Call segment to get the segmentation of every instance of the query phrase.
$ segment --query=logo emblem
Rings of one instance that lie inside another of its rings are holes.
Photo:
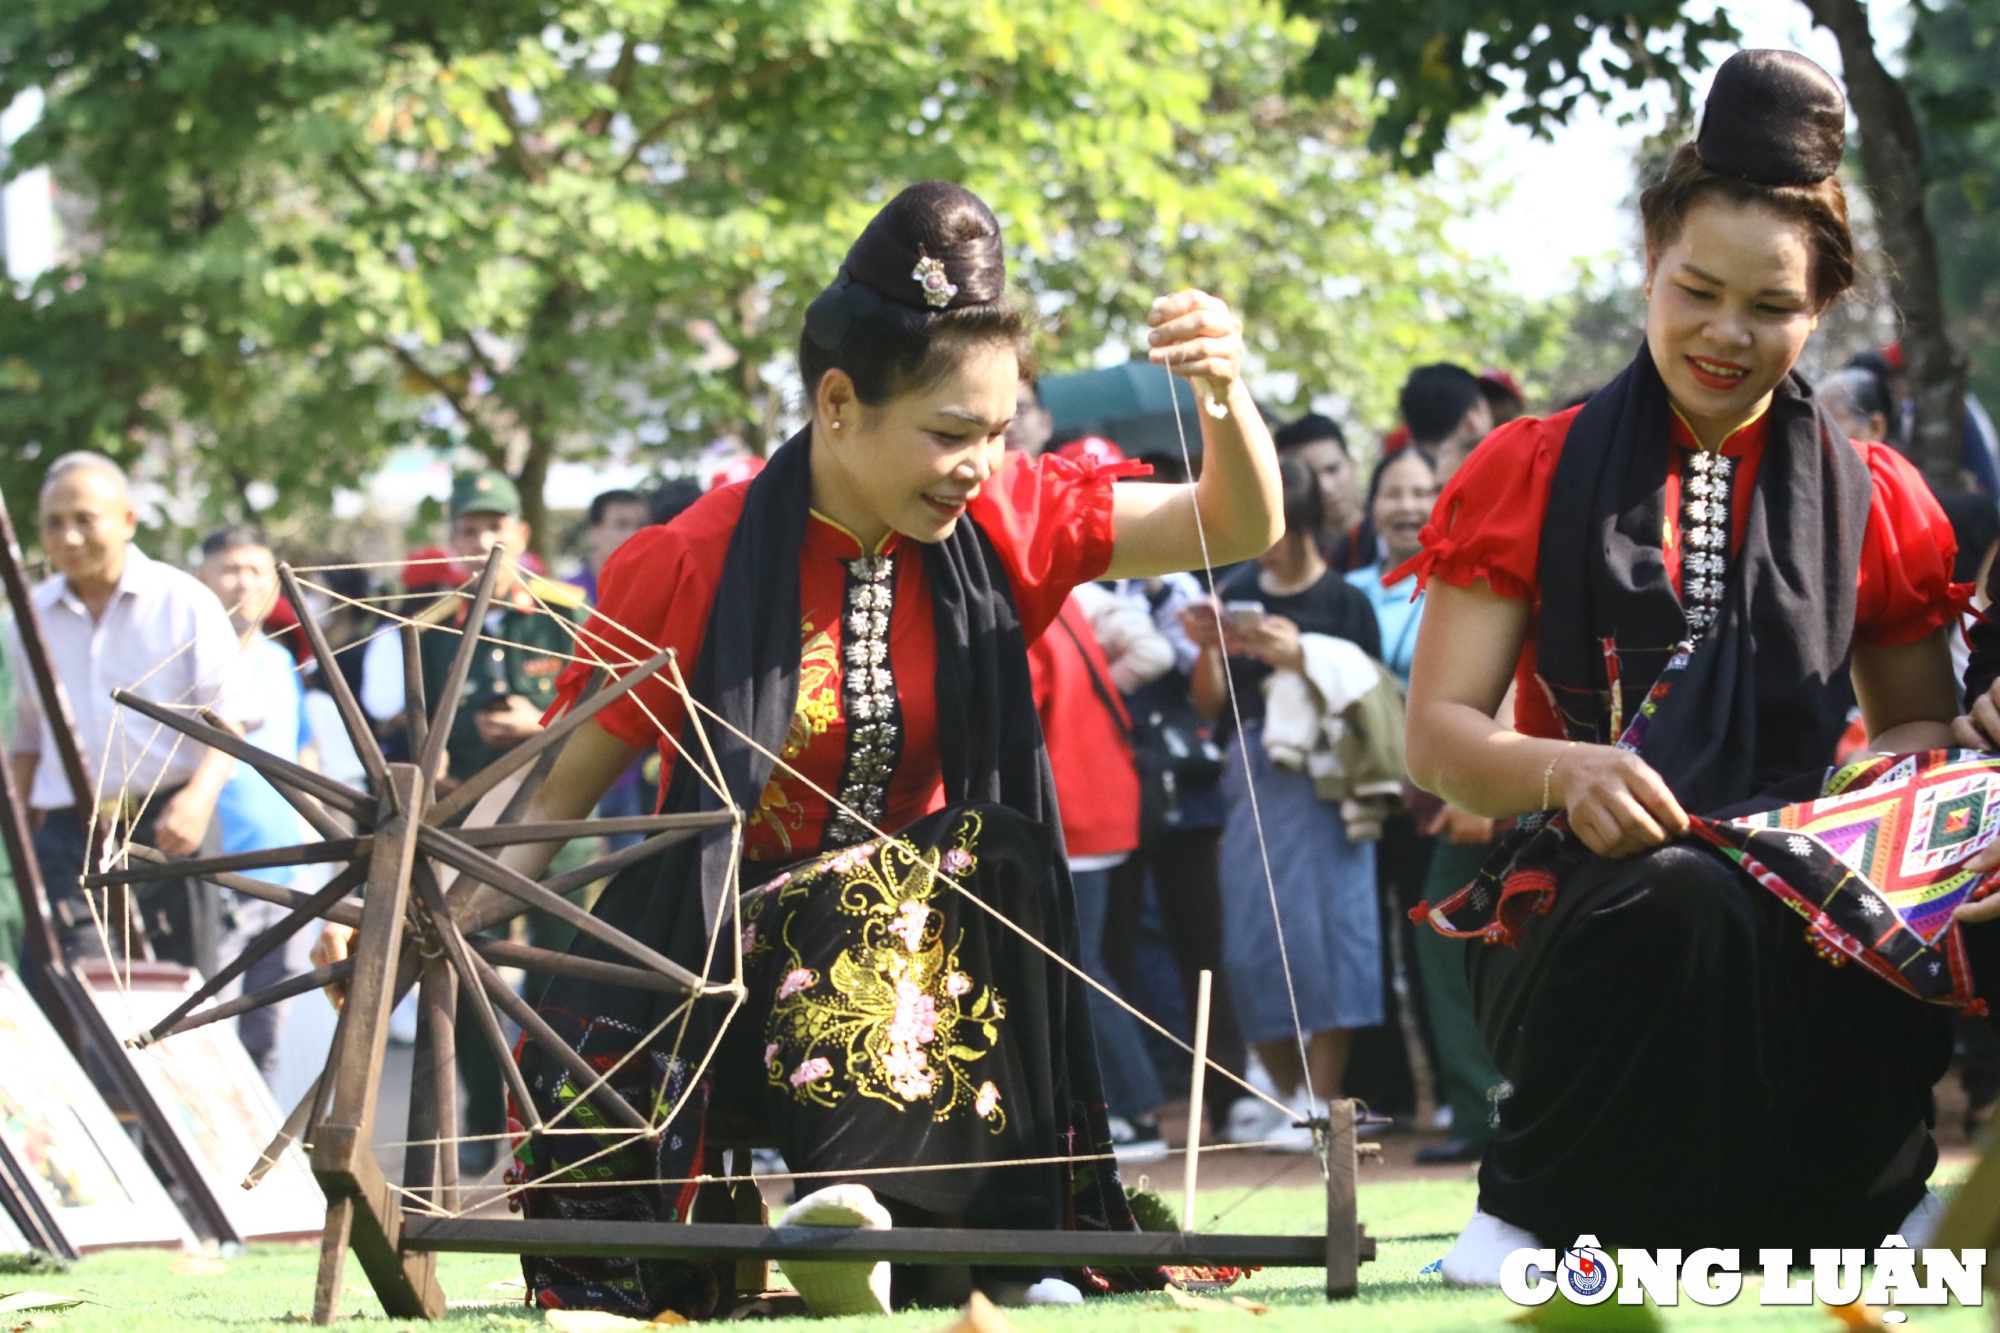
[[[1598,1245],[1595,1236],[1578,1236],[1576,1246],[1563,1252],[1556,1276],[1559,1286],[1567,1298],[1577,1305],[1595,1305],[1607,1299],[1616,1291],[1617,1275],[1615,1263]]]

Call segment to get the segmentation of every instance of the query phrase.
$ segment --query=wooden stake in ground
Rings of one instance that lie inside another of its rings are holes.
[[[1190,1089],[1187,1147],[1184,1175],[1182,1230],[1194,1230],[1199,1149],[1202,1127],[1213,974],[1211,970],[1204,969],[1199,972],[1198,994],[1195,1020],[1193,1064]]]

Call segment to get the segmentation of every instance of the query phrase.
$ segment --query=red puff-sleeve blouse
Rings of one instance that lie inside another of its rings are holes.
[[[921,544],[893,533],[869,552],[848,529],[814,511],[801,555],[801,671],[796,711],[782,753],[786,765],[775,772],[745,830],[745,856],[754,860],[789,860],[816,853],[831,818],[830,792],[891,833],[944,804],[935,701],[935,626]],[[1002,560],[1030,644],[1054,621],[1072,589],[1104,574],[1113,550],[1112,483],[1134,469],[1059,458],[1011,455],[968,506],[967,516],[984,530]],[[698,659],[727,549],[750,482],[720,487],[666,526],[643,529],[621,547],[603,569],[599,607],[582,639],[614,663],[642,659],[671,644],[685,676]],[[679,696],[665,681],[649,681],[595,715],[606,730],[635,747],[658,746],[670,772],[685,713]],[[574,664],[560,677],[552,718],[574,701],[588,676],[584,664]]]
[[[1551,484],[1562,447],[1580,407],[1546,418],[1520,418],[1499,429],[1476,447],[1444,489],[1422,534],[1423,552],[1385,578],[1385,583],[1415,572],[1423,585],[1433,578],[1464,588],[1483,578],[1500,595],[1529,602],[1539,612],[1538,557]],[[1913,642],[1956,620],[1971,587],[1950,581],[1957,544],[1948,520],[1916,469],[1892,448],[1882,443],[1855,442],[1872,475],[1872,498],[1857,578],[1856,641],[1887,645]],[[1563,730],[1536,678],[1535,631],[1532,619],[1516,670],[1515,726],[1524,734],[1561,739]],[[1738,492],[1747,495],[1754,485],[1768,431],[1768,413],[1729,436],[1721,452],[1736,459]],[[1662,460],[1667,486],[1662,547],[1667,569],[1678,593],[1681,577],[1679,468]],[[1676,413],[1670,428],[1670,448],[1691,451],[1699,447],[1689,425]],[[1750,505],[1732,508],[1731,554],[1740,547]]]

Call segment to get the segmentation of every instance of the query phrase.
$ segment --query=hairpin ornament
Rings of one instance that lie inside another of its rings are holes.
[[[912,279],[920,284],[926,304],[934,309],[942,309],[948,306],[959,290],[958,286],[949,281],[947,271],[943,262],[920,251],[920,258],[911,274]]]

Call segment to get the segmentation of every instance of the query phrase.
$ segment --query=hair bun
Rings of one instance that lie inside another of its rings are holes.
[[[1803,55],[1778,49],[1740,50],[1721,65],[1708,95],[1696,145],[1701,160],[1713,170],[1768,186],[1802,186],[1815,184],[1833,175],[1840,165],[1845,143],[1846,101],[1838,84],[1826,70]]]
[[[848,252],[842,266],[844,274],[885,299],[916,310],[928,312],[994,303],[1005,295],[1006,277],[999,223],[985,203],[964,187],[945,181],[923,181],[907,187],[876,215]]]

